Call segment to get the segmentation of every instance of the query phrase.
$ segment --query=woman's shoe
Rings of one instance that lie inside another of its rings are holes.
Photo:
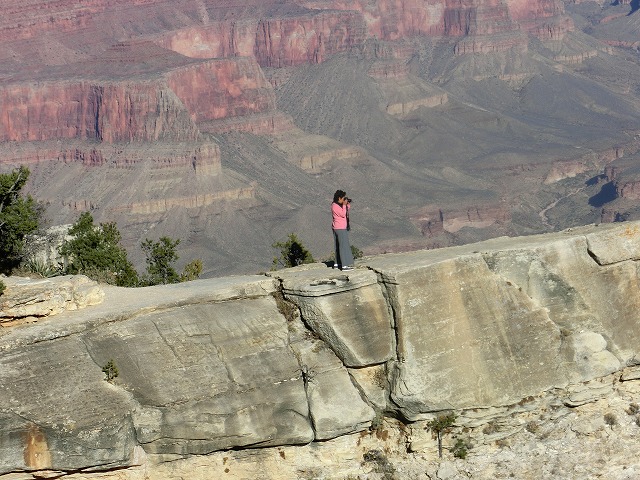
[[[343,271],[347,271],[354,270],[354,267],[352,266],[343,266],[341,270]]]

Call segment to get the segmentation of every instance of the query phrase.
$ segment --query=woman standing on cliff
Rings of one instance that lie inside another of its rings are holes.
[[[354,260],[352,254],[348,236],[349,224],[349,213],[351,200],[347,197],[345,192],[341,190],[337,190],[334,195],[332,205],[332,228],[334,240],[335,252],[335,259],[334,268],[340,268],[344,271],[349,270],[353,270],[353,266]]]

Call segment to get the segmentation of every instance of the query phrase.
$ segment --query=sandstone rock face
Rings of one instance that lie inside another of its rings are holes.
[[[173,72],[169,76],[168,81],[169,85],[186,107],[191,117],[196,121],[211,120],[248,115],[275,108],[275,97],[273,90],[256,62],[251,57],[232,60],[219,60]]]
[[[267,276],[230,277],[139,289],[104,287],[105,301],[99,305],[0,331],[1,368],[0,373],[0,475],[24,472],[23,478],[89,469],[119,469],[124,478],[139,478],[136,464],[171,479],[185,464],[198,471],[188,458],[196,455],[229,470],[230,465],[213,451],[262,447],[283,460],[293,453],[284,446],[334,439],[351,456],[364,453],[364,462],[382,462],[372,443],[398,434],[397,445],[409,444],[414,451],[432,447],[424,433],[424,422],[441,410],[460,412],[456,426],[470,429],[476,442],[488,444],[521,432],[524,419],[538,411],[564,412],[558,405],[575,409],[615,395],[612,376],[624,371],[623,382],[637,381],[639,286],[636,272],[640,248],[640,223],[593,226],[541,236],[496,239],[462,247],[369,257],[360,261],[355,271],[341,273],[317,264],[274,272]],[[388,428],[383,415],[404,419],[405,427]],[[111,360],[119,373],[106,382],[104,368]],[[349,436],[359,432],[357,443]]]
[[[305,321],[320,338],[327,343],[347,367],[360,367],[384,363],[394,357],[394,338],[390,313],[375,274],[369,271],[359,271],[346,275],[336,271],[324,276],[327,271],[323,265],[319,270],[305,270],[304,274],[294,272],[291,276],[287,273],[283,274],[283,290],[286,296],[298,306]]]
[[[38,280],[29,278],[11,277],[2,279],[7,288],[0,298],[0,324],[7,325],[28,321],[34,321],[69,310],[76,310],[101,303],[104,297],[104,291],[96,282],[82,275],[76,276],[64,276]]]

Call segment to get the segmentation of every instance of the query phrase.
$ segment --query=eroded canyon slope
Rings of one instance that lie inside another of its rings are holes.
[[[342,187],[354,200],[352,243],[368,253],[454,245],[496,236],[535,233],[588,223],[638,218],[635,169],[640,113],[637,37],[640,15],[630,3],[499,0],[355,0],[224,1],[220,0],[93,0],[84,2],[32,0],[18,4],[2,0],[0,24],[0,167],[3,172],[25,163],[32,171],[28,190],[46,205],[48,224],[67,224],[89,209],[97,221],[116,221],[134,261],[141,264],[140,240],[168,235],[180,239],[180,259],[202,258],[206,276],[267,270],[273,255],[272,244],[294,231],[318,260],[331,256],[328,209],[333,191]]]

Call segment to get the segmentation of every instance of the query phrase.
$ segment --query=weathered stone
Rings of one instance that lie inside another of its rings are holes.
[[[0,472],[45,468],[71,470],[85,468],[90,465],[102,465],[108,468],[128,465],[131,453],[136,443],[130,414],[133,406],[128,394],[123,390],[103,380],[104,374],[89,353],[82,338],[77,335],[55,341],[31,345],[26,349],[4,354],[0,359],[0,387],[1,409],[4,427],[0,432]]]
[[[359,387],[364,393],[368,401],[379,411],[385,411],[392,408],[389,404],[389,382],[387,378],[386,364],[376,365],[370,367],[354,368],[349,369],[349,373]]]
[[[549,318],[546,311],[533,303],[530,298],[513,285],[491,272],[480,254],[462,255],[444,259],[442,252],[427,251],[408,255],[408,265],[389,271],[376,263],[388,285],[398,328],[398,353],[400,358],[391,396],[408,418],[417,420],[422,412],[474,406],[487,406],[514,403],[524,397],[546,389],[563,380],[562,374],[555,369],[547,370],[550,365],[562,364],[560,330]]]
[[[364,401],[361,394],[356,388],[351,379],[347,370],[340,360],[323,342],[317,340],[313,342],[309,341],[296,345],[291,345],[299,354],[302,366],[300,377],[304,382],[309,401],[310,412],[316,440],[325,440],[346,434],[363,430],[369,426],[375,414],[374,410]],[[343,405],[350,405],[346,410]],[[339,410],[341,414],[336,415]]]
[[[630,224],[618,229],[598,231],[586,235],[589,251],[600,265],[608,265],[628,260],[636,260],[640,259],[640,226],[634,224]]]
[[[580,370],[585,380],[602,377],[619,370],[621,366],[619,361],[612,353],[607,350],[607,342],[601,335],[594,332],[581,332],[568,337],[574,349],[574,360],[578,369]]]
[[[130,312],[126,322],[98,323],[94,329],[60,337],[27,345],[11,342],[11,338],[21,332],[13,330],[2,338],[6,353],[2,358],[0,389],[5,418],[14,426],[1,432],[7,455],[1,455],[0,469],[5,472],[34,467],[23,459],[25,433],[37,424],[40,449],[48,455],[47,468],[65,470],[80,469],[90,465],[102,465],[106,468],[129,464],[134,448],[139,444],[158,458],[173,458],[177,455],[205,453],[234,446],[308,443],[314,438],[303,381],[287,382],[301,367],[289,347],[286,320],[279,313],[268,289],[262,289],[262,295],[252,299],[170,306],[156,311],[142,305]],[[196,300],[206,289],[210,299],[220,295],[210,282],[194,282],[191,297]],[[115,363],[119,375],[110,384],[101,370],[110,359]],[[153,289],[147,289],[147,297],[138,300],[153,306]],[[260,292],[246,283],[241,290]],[[223,280],[222,291],[234,292]],[[127,294],[135,290],[116,289]],[[66,327],[62,314],[60,328]]]
[[[631,367],[624,370],[620,378],[621,381],[625,381],[638,380],[640,379],[640,367],[636,366],[632,367]]]
[[[86,342],[93,355],[104,362],[114,357],[119,369],[118,385],[130,392],[139,406],[156,409],[144,415],[145,451],[158,454],[201,454],[226,448],[259,444],[266,445],[307,443],[313,439],[303,382],[282,382],[295,376],[300,367],[288,345],[286,320],[278,313],[273,298],[266,297],[259,299],[186,306],[139,316],[116,328],[109,326],[87,335]]]
[[[303,320],[322,339],[327,342],[347,367],[358,367],[383,363],[394,357],[394,334],[389,308],[374,272],[362,269],[346,272],[327,269],[324,265],[317,268],[275,272],[281,279],[285,296],[300,308]]]
[[[590,383],[572,386],[568,389],[568,393],[564,401],[565,405],[572,407],[574,407],[590,403],[605,397],[612,393],[612,385],[608,384]]]
[[[596,233],[624,240],[624,230],[637,224],[616,224],[524,238],[503,238],[463,247],[366,258],[353,272],[338,272],[317,264],[285,270],[265,276],[232,277],[137,289],[104,286],[105,302],[79,311],[64,311],[54,318],[0,330],[0,474],[38,469],[40,477],[78,470],[149,466],[222,450],[304,444],[317,440],[356,438],[385,440],[389,434],[381,413],[418,421],[409,441],[413,452],[432,452],[433,440],[422,422],[443,411],[459,411],[455,429],[465,428],[473,442],[512,444],[512,438],[530,435],[548,436],[554,422],[568,422],[574,410],[613,397],[620,384],[633,393],[640,329],[636,316],[639,295],[636,262],[628,259],[602,266],[589,254],[587,236]],[[362,464],[353,474],[375,474],[395,467],[370,444],[364,452],[359,442],[346,456]],[[625,398],[625,418],[605,418],[608,429],[634,426],[634,393]],[[119,374],[107,383],[103,369],[112,359]],[[595,427],[562,430],[585,435],[605,435]],[[279,464],[263,459],[272,468]]]
[[[0,322],[13,320],[28,317],[44,317],[58,314],[66,310],[74,310],[101,303],[104,297],[104,291],[96,282],[83,275],[63,276],[37,280],[28,278],[9,277],[2,281],[8,286],[6,290],[0,298]]]

